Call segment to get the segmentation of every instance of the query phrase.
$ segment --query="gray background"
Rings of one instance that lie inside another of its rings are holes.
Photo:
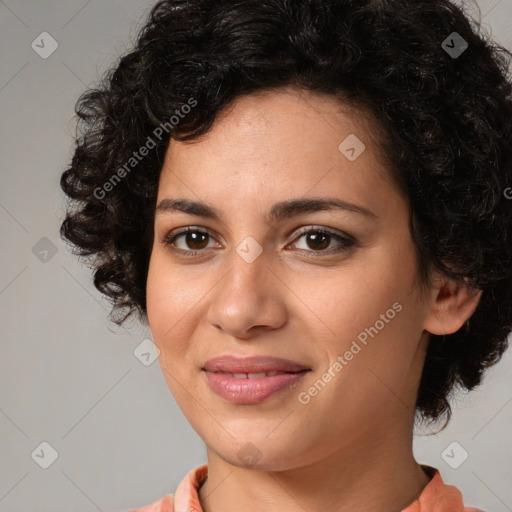
[[[127,47],[152,3],[139,0],[78,0],[58,1],[0,0],[0,161],[1,165],[0,220],[2,239],[0,278],[0,512],[126,511],[149,503],[174,490],[187,471],[207,461],[202,441],[187,423],[168,391],[157,361],[146,367],[133,353],[143,340],[151,337],[150,330],[134,321],[120,329],[108,320],[109,305],[93,287],[89,270],[67,251],[57,235],[65,203],[57,181],[72,155],[73,107],[77,98]],[[481,388],[455,403],[453,420],[442,434],[428,436],[419,431],[414,446],[418,461],[438,467],[445,481],[461,488],[467,504],[493,512],[512,511],[512,350],[508,351],[501,364],[489,371]],[[478,1],[486,26],[500,43],[512,49],[512,0]],[[44,60],[30,45],[43,32],[47,32],[58,42],[58,49]],[[470,457],[455,470],[441,454],[453,442],[460,443],[448,450],[452,466],[466,450]],[[39,466],[52,455],[48,448],[41,453],[40,443],[48,442],[59,454],[47,470]]]

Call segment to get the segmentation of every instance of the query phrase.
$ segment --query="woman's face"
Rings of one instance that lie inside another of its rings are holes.
[[[233,465],[253,464],[264,469],[289,469],[310,463],[351,447],[377,445],[381,437],[409,428],[428,335],[423,329],[429,306],[418,293],[415,252],[408,225],[408,201],[393,183],[377,152],[375,126],[357,110],[342,106],[332,98],[286,88],[239,98],[227,112],[219,116],[211,131],[198,141],[187,143],[172,141],[167,152],[159,184],[154,240],[147,283],[147,309],[149,322],[167,384],[186,417],[211,450]],[[275,369],[278,375],[253,378],[218,373],[234,367],[208,366],[207,362],[220,356],[281,358],[297,364],[297,368],[250,363],[252,371]],[[323,201],[336,202],[347,207],[320,206]],[[308,206],[293,208],[293,202],[313,201]],[[178,231],[190,226],[191,232],[176,236]],[[197,203],[193,213],[187,202]]]

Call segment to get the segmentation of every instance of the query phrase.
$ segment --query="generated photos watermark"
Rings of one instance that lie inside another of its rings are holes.
[[[375,322],[373,326],[366,328],[357,335],[357,340],[353,340],[348,350],[342,355],[338,355],[337,359],[307,391],[303,391],[298,394],[298,401],[304,405],[308,404],[332,379],[336,377],[343,368],[367,345],[369,336],[373,339],[403,308],[399,302],[395,302],[385,313],[380,315],[380,319]]]
[[[165,134],[169,134],[170,130],[181,122],[181,120],[199,103],[195,99],[191,97],[180,108],[175,110],[175,115],[170,116],[169,120],[162,123],[153,130],[152,135],[148,136],[144,144],[138,150],[133,152],[132,155],[123,166],[118,169],[101,187],[97,187],[94,191],[94,195],[97,199],[101,200],[105,198],[108,192],[111,192],[118,183],[137,166],[139,162],[143,160],[144,157],[148,155],[150,150],[154,149],[157,145],[156,139],[160,142]]]

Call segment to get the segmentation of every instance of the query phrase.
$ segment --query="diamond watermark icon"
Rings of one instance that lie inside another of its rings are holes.
[[[263,251],[263,249],[259,243],[252,237],[248,236],[238,245],[236,251],[247,263],[251,263],[255,261]]]
[[[442,459],[453,469],[459,468],[467,459],[469,455],[468,453],[458,442],[454,441],[449,445],[445,448],[441,454]]]
[[[52,55],[57,49],[59,45],[57,41],[47,32],[42,32],[32,41],[31,46],[32,48],[41,58],[46,59]]]
[[[260,460],[262,456],[262,452],[252,443],[248,441],[237,453],[238,459],[242,462],[245,467],[252,467]]]
[[[339,144],[338,149],[349,161],[355,161],[365,150],[365,146],[363,142],[354,134],[350,134]]]
[[[49,238],[43,236],[32,248],[32,253],[43,263],[47,263],[57,252],[57,248]]]
[[[58,457],[58,453],[48,442],[44,441],[38,445],[31,454],[32,459],[43,469],[49,468],[55,461]]]
[[[160,353],[159,348],[155,345],[151,339],[144,339],[134,350],[133,352],[136,358],[145,366],[149,366],[159,357]]]
[[[468,43],[456,32],[452,32],[441,44],[442,48],[454,59],[458,58],[468,47]]]

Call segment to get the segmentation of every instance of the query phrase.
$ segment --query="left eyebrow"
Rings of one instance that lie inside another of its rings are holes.
[[[269,223],[274,223],[294,216],[321,211],[338,209],[366,216],[374,219],[378,218],[376,214],[361,206],[335,198],[304,198],[278,202],[272,206],[266,217]],[[162,200],[156,207],[156,214],[160,214],[166,212],[179,211],[184,213],[222,222],[222,216],[218,210],[203,202],[193,201],[186,199],[171,199],[167,198]]]

